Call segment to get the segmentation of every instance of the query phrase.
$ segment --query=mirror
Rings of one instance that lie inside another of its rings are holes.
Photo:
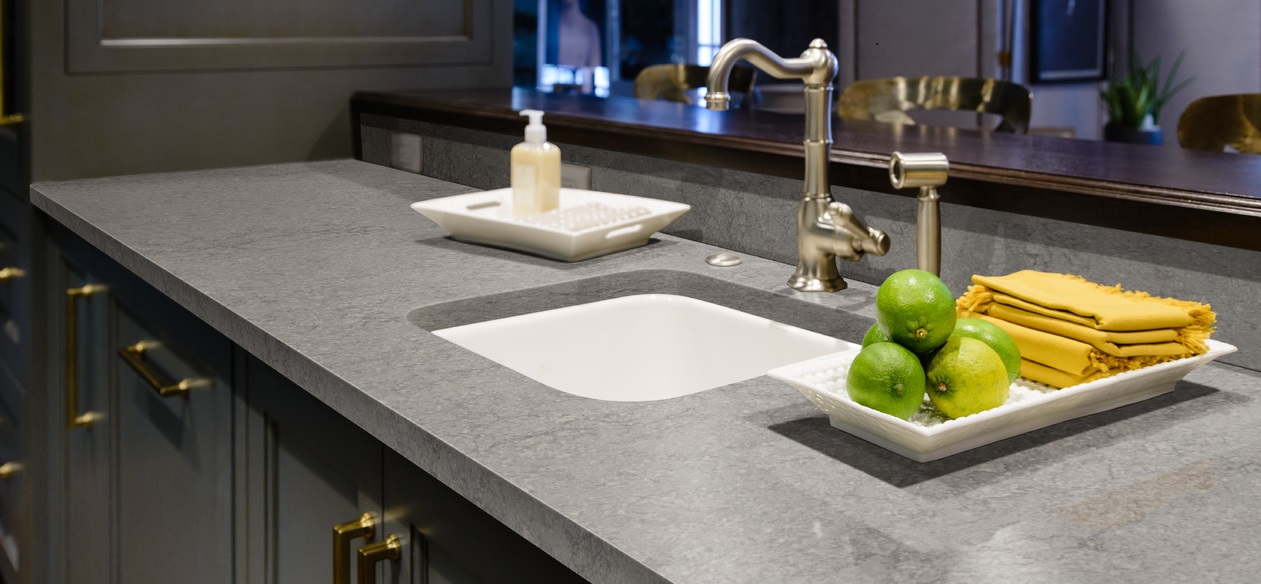
[[[521,11],[537,13],[544,4],[576,3],[588,14],[603,15],[603,65],[608,71],[608,90],[610,95],[632,95],[629,86],[639,68],[659,61],[702,63],[724,39],[751,37],[782,55],[797,55],[811,37],[823,38],[840,58],[840,87],[857,80],[892,76],[945,75],[1004,78],[1026,85],[1033,94],[1031,133],[1100,141],[1108,118],[1099,94],[1106,81],[1081,75],[1054,76],[1036,67],[1031,58],[1039,31],[1054,30],[1047,16],[1104,10],[1103,32],[1104,56],[1102,76],[1125,71],[1132,52],[1145,64],[1159,58],[1164,76],[1181,53],[1185,55],[1178,77],[1193,81],[1169,100],[1156,122],[1163,130],[1163,147],[1178,149],[1177,119],[1190,102],[1203,96],[1261,91],[1261,32],[1254,24],[1261,20],[1261,5],[1253,0],[1217,0],[1209,5],[1171,0],[1116,1],[1096,0],[970,0],[955,2],[908,0],[894,3],[877,0],[803,0],[781,4],[754,0],[515,0],[518,10],[517,45],[528,45],[531,32],[545,28],[521,26]],[[535,85],[529,68],[547,60],[537,45],[518,53],[517,85]],[[762,91],[772,91],[775,80],[763,75],[757,82]],[[1250,155],[1221,154],[1241,163],[1251,164]]]

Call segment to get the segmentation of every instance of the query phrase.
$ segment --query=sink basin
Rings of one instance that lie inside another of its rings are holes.
[[[435,330],[439,336],[560,391],[589,398],[614,401],[653,401],[684,396],[763,375],[769,369],[855,347],[852,343],[695,298],[680,295],[651,293],[631,295]]]

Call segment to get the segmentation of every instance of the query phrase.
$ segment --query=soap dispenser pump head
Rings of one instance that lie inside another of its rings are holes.
[[[526,109],[519,112],[520,116],[528,116],[530,120],[525,130],[525,141],[531,143],[542,143],[546,141],[546,128],[542,123],[542,119],[544,112],[538,110]]]

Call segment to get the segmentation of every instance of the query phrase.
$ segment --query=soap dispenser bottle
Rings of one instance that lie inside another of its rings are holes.
[[[513,218],[517,219],[557,209],[559,205],[560,173],[560,148],[546,141],[546,127],[541,123],[544,112],[536,110],[521,110],[520,115],[531,118],[524,132],[525,141],[514,146],[511,151],[511,183],[513,198]]]

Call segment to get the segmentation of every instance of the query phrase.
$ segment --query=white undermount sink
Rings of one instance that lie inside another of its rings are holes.
[[[551,387],[578,396],[611,401],[651,401],[684,396],[763,375],[768,369],[855,347],[851,343],[700,300],[671,294],[640,294],[437,330],[437,335]]]

